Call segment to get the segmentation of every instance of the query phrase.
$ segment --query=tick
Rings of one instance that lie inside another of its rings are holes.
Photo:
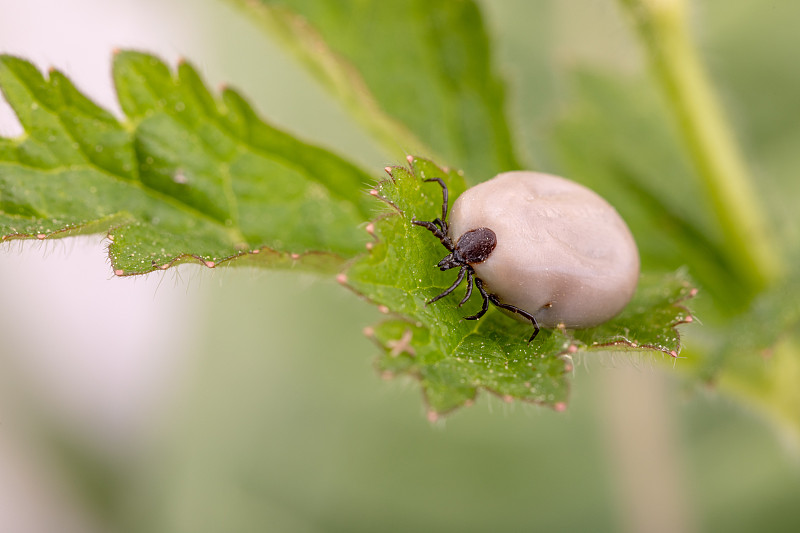
[[[466,291],[458,307],[469,301],[475,286],[483,299],[480,311],[464,319],[477,321],[487,312],[489,303],[519,318],[530,322],[534,330],[528,342],[532,341],[543,327],[585,328],[605,322],[619,313],[630,300],[635,290],[639,274],[639,255],[631,232],[613,207],[590,189],[561,177],[526,171],[516,171],[501,174],[464,192],[453,205],[448,223],[448,188],[440,177],[423,180],[438,183],[442,190],[442,216],[431,221],[414,220],[413,224],[428,229],[449,252],[436,266],[443,271],[458,268],[459,273],[451,286],[427,302],[431,304],[449,295],[466,279]]]

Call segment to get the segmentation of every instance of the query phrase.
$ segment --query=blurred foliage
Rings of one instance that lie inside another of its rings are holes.
[[[492,62],[491,51],[480,10],[473,1],[411,0],[401,2],[369,2],[346,0],[232,0],[282,40],[340,100],[397,156],[402,154],[422,152],[449,166],[460,168],[479,182],[501,171],[519,168],[505,113],[505,89]]]
[[[283,272],[271,272],[259,279],[223,270],[221,284],[213,283],[205,295],[208,312],[193,343],[202,347],[182,383],[177,403],[164,414],[158,438],[130,464],[123,464],[112,478],[125,481],[106,488],[120,492],[100,498],[97,505],[114,505],[99,514],[112,517],[110,531],[189,533],[228,531],[443,531],[530,530],[617,532],[624,528],[618,508],[620,490],[616,466],[608,461],[609,430],[604,409],[604,380],[630,359],[627,354],[614,361],[592,353],[589,372],[576,359],[575,390],[567,412],[561,413],[524,404],[508,404],[489,394],[478,399],[475,406],[432,426],[424,419],[417,384],[377,380],[369,363],[376,347],[350,326],[355,322],[365,324],[377,318],[373,309],[331,283]],[[800,524],[796,503],[800,478],[787,464],[786,453],[760,419],[713,394],[693,395],[689,402],[678,380],[672,379],[667,391],[679,420],[679,453],[684,460],[685,493],[698,517],[698,530],[746,533],[758,528],[790,533]],[[327,350],[347,357],[318,357],[311,355]],[[298,336],[297,316],[311,329]],[[578,500],[582,512],[572,512]],[[631,428],[633,440],[641,429]],[[648,356],[642,366],[654,363]]]

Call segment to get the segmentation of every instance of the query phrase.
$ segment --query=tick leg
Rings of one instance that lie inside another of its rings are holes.
[[[458,305],[460,307],[469,300],[471,296],[473,288],[473,276],[471,268],[467,268],[467,287],[465,295],[462,299]]]
[[[427,229],[437,237],[448,249],[452,251],[452,246],[449,239],[443,231],[432,222],[424,221],[419,221],[413,220],[412,224],[423,227]]]
[[[484,288],[480,279],[481,278],[474,278],[474,283],[477,287],[483,299],[482,307],[480,311],[474,315],[463,318],[466,320],[477,320],[481,318],[487,312],[489,303],[490,297]]]
[[[423,180],[426,182],[438,182],[442,189],[443,200],[442,209],[442,220],[446,227],[446,222],[448,207],[448,189],[444,181],[440,178],[431,178]]]
[[[534,328],[534,332],[529,339],[528,343],[532,342],[539,332],[540,328],[534,316],[527,312],[515,306],[507,304],[501,303],[497,297],[497,296],[493,295],[489,295],[489,299],[494,305],[498,307],[520,315],[529,320],[530,320]]]
[[[456,280],[450,287],[440,294],[427,302],[426,305],[433,303],[446,296],[453,292],[458,285],[462,282],[465,276],[468,267],[462,267]]]

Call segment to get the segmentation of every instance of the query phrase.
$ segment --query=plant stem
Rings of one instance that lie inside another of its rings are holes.
[[[632,16],[650,62],[679,126],[681,134],[690,154],[723,232],[724,246],[731,268],[754,294],[776,280],[783,271],[782,261],[766,223],[764,213],[740,151],[689,35],[686,12],[687,0],[619,0],[621,4]]]

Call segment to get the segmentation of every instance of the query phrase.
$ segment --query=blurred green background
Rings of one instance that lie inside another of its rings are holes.
[[[192,266],[140,280],[110,280],[100,238],[69,243],[10,245],[0,250],[0,503],[0,531],[263,532],[268,531],[795,531],[800,530],[800,473],[797,450],[782,440],[779,431],[731,399],[686,385],[660,356],[596,353],[577,361],[571,405],[565,414],[486,397],[434,426],[427,422],[417,386],[409,381],[381,381],[370,365],[377,349],[360,332],[380,314],[331,281],[294,274],[237,269],[209,271]],[[194,61],[212,84],[229,81],[252,99],[264,117],[302,137],[344,153],[378,177],[388,158],[328,95],[267,36],[222,0],[32,2],[23,7],[0,0],[0,49],[73,71],[79,87],[113,108],[107,77],[111,47],[133,47]],[[784,177],[763,181],[768,193],[797,192],[800,133],[797,109],[781,109],[799,95],[800,8],[786,2],[704,0],[694,4],[693,17],[702,50],[758,174]],[[511,118],[526,141],[525,152],[541,169],[559,171],[548,148],[547,132],[566,101],[568,69],[586,63],[625,76],[642,70],[640,53],[614,2],[590,0],[486,0],[481,3],[509,89]],[[701,325],[682,329],[691,340]],[[797,237],[797,227],[780,230]]]

